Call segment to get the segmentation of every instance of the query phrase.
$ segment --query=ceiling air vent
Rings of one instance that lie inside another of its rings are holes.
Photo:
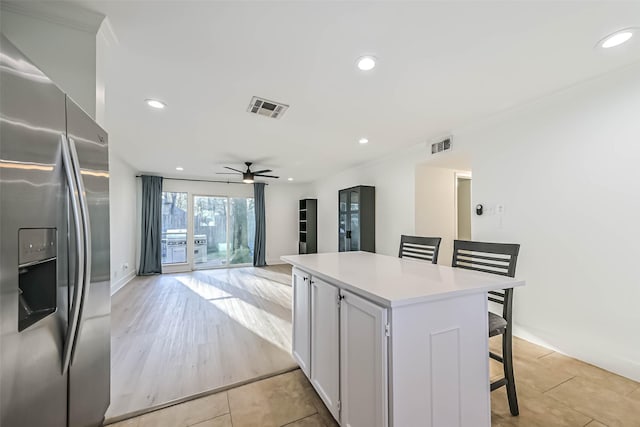
[[[257,114],[276,119],[281,117],[285,112],[288,109],[289,105],[284,104],[272,101],[254,96],[251,101],[247,110],[248,112]]]
[[[451,148],[451,138],[447,138],[443,140],[432,144],[431,147],[431,153],[434,154],[444,151],[450,150]]]

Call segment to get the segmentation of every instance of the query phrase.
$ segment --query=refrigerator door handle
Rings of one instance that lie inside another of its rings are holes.
[[[91,260],[92,256],[91,249],[91,231],[90,222],[87,199],[75,142],[72,138],[68,138],[71,156],[74,167],[75,176],[77,184],[81,212],[83,220],[84,256],[84,277],[82,290],[82,294],[80,302],[80,308],[77,325],[76,340],[77,340],[82,327],[85,308],[90,290],[91,270]],[[72,352],[71,359],[72,364],[75,352]]]
[[[63,165],[70,195],[71,206],[77,251],[77,255],[75,277],[75,288],[73,294],[73,299],[71,305],[71,316],[69,320],[63,352],[62,365],[62,374],[66,373],[70,365],[72,352],[75,346],[76,336],[80,313],[80,297],[84,286],[85,274],[85,250],[84,246],[85,242],[82,226],[83,221],[81,215],[81,211],[79,193],[73,170],[73,165],[70,153],[69,146],[66,136],[63,133],[60,137]]]

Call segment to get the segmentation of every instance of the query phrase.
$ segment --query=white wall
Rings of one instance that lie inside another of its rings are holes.
[[[136,275],[136,250],[137,242],[136,238],[137,233],[135,220],[136,216],[136,171],[125,161],[115,154],[113,150],[110,150],[110,224],[111,288],[113,293],[124,285]]]
[[[415,175],[414,171],[416,163],[424,159],[426,155],[426,148],[422,144],[394,155],[322,179],[313,184],[311,197],[318,199],[318,252],[336,252],[338,248],[338,190],[358,185],[370,185],[376,187],[376,252],[384,254],[397,256],[401,234],[413,234],[415,229],[415,214],[414,201]]]
[[[517,274],[527,280],[527,286],[515,292],[515,317],[520,333],[533,337],[571,355],[640,381],[640,277],[637,266],[639,250],[637,242],[640,235],[640,180],[637,173],[640,157],[640,64],[583,84],[456,133],[456,142],[465,146],[472,152],[473,184],[473,204],[482,203],[489,208],[504,204],[504,215],[473,216],[473,239],[521,243]]]
[[[28,5],[26,1],[22,7],[19,2],[3,4],[0,22],[3,34],[13,43],[84,110],[95,119],[96,105],[96,26],[92,32],[54,23],[47,19],[47,4],[42,4],[42,11]],[[70,7],[59,4],[54,7],[66,9]]]
[[[299,184],[273,184],[266,187],[265,192],[266,240],[266,258],[267,264],[278,264],[283,262],[279,258],[284,255],[298,254],[298,214],[299,200],[308,196],[310,192],[309,185]]]
[[[95,79],[95,121],[105,127],[107,127],[106,97],[107,87],[111,77],[110,70],[114,67],[109,57],[110,52],[117,44],[117,40],[115,34],[112,29],[108,18],[104,18],[95,36],[95,66],[96,70]]]

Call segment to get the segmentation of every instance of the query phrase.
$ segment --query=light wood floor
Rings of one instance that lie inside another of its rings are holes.
[[[263,268],[241,268],[210,270],[187,273],[137,278],[112,297],[112,389],[111,404],[106,414],[107,421],[122,419],[123,415],[134,413],[205,392],[288,371],[297,367],[290,356],[291,340],[291,266],[282,265]]]
[[[640,427],[640,383],[635,382],[520,339],[515,339],[514,346],[516,381],[521,415],[514,417],[510,416],[504,387],[491,393],[492,413],[492,426],[551,427],[557,426],[576,427]],[[110,427],[282,427],[333,427],[337,426],[300,369],[291,372],[235,388],[128,420]],[[493,378],[499,374],[499,364],[491,365]],[[497,337],[490,342],[492,348],[497,349],[501,343]],[[418,419],[415,425],[402,427],[421,427]]]

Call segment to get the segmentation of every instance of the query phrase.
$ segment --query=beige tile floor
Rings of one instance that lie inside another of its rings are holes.
[[[514,346],[516,380],[520,407],[520,417],[511,417],[504,387],[492,393],[492,426],[521,426],[544,427],[558,426],[621,427],[640,427],[640,384],[585,363],[562,355],[520,339],[515,339]],[[147,414],[112,425],[112,427],[196,427],[330,427],[337,426],[300,369],[291,372]],[[497,362],[491,365],[493,378],[500,373],[500,366]],[[495,351],[500,345],[500,336],[492,339],[490,345]],[[418,421],[415,426],[400,426],[405,427],[419,427]]]
[[[177,405],[114,424],[109,427],[229,427],[233,426],[258,427],[286,427],[337,426],[306,378],[300,370],[290,372]]]

